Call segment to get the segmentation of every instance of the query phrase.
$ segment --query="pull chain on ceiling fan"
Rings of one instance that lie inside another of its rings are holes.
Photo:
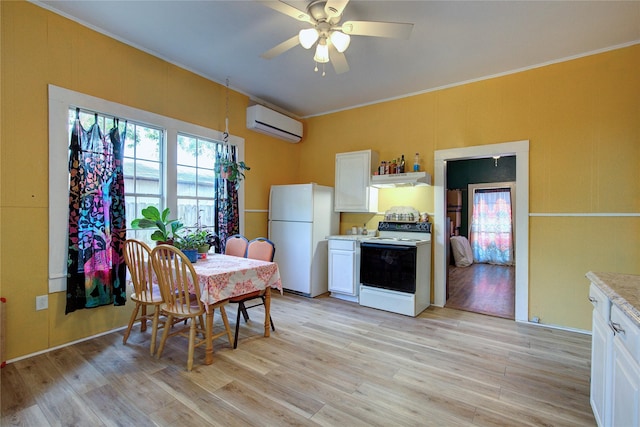
[[[265,1],[261,2],[272,9],[289,16],[297,20],[311,24],[311,28],[302,29],[298,34],[283,42],[261,55],[262,58],[271,59],[299,45],[306,49],[310,49],[316,44],[315,54],[313,58],[316,63],[314,71],[318,71],[317,63],[323,64],[323,76],[325,75],[324,64],[331,62],[337,75],[350,70],[344,53],[349,46],[351,35],[405,39],[409,38],[413,27],[411,23],[380,22],[368,21],[347,21],[340,24],[343,12],[350,0],[315,0],[310,2],[305,13],[290,5],[281,1]]]

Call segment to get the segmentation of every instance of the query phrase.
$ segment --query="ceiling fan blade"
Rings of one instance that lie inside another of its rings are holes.
[[[266,52],[261,55],[262,58],[267,59],[271,59],[287,51],[287,50],[291,49],[299,44],[299,37],[300,36],[296,35],[291,38],[279,44],[273,48]]]
[[[343,53],[338,52],[336,48],[332,45],[330,45],[329,48],[330,51],[329,56],[331,62],[336,73],[337,74],[341,74],[349,71],[349,66],[347,62],[346,57]]]
[[[371,36],[404,39],[409,39],[414,24],[410,23],[377,22],[369,21],[347,21],[342,24],[342,31],[346,34],[352,35]]]
[[[325,5],[325,12],[328,17],[337,17],[341,16],[343,12],[349,1],[350,0],[328,0]]]
[[[259,2],[270,8],[293,18],[300,21],[315,24],[315,21],[306,13],[298,9],[283,2],[279,1],[261,1]]]

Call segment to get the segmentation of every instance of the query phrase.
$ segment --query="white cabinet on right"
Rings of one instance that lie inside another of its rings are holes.
[[[378,205],[378,189],[370,186],[372,171],[378,165],[378,157],[377,153],[371,150],[363,150],[336,154],[335,168],[334,209],[337,212],[370,212],[377,213]]]
[[[610,426],[611,386],[611,380],[612,376],[611,363],[613,332],[609,325],[611,303],[609,299],[597,286],[591,283],[589,293],[589,299],[593,306],[592,321],[592,359],[591,368],[590,401],[595,418],[600,427]]]
[[[611,325],[614,331],[612,367],[613,371],[611,391],[611,426],[640,426],[640,370],[639,339],[640,331],[618,307],[614,305],[611,312]]]
[[[640,427],[640,319],[640,313],[636,307],[640,307],[640,300],[636,297],[640,282],[640,276],[626,275],[614,273],[596,273],[590,272],[586,275],[591,281],[589,292],[589,299],[593,305],[590,401],[598,427]]]

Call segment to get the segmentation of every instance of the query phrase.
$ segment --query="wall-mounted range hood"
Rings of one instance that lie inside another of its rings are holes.
[[[431,185],[431,175],[425,172],[410,172],[408,173],[382,175],[373,175],[371,178],[371,186],[378,188],[409,187],[414,186],[422,186]]]

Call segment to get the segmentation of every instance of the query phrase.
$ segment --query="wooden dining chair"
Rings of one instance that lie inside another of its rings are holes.
[[[261,290],[238,296],[239,297],[230,298],[229,302],[238,304],[236,320],[235,333],[233,347],[237,348],[238,337],[241,312],[246,323],[249,319],[247,309],[259,306],[265,304],[265,294],[266,290]],[[263,237],[259,237],[250,241],[247,248],[246,254],[248,258],[272,262],[275,254],[275,244],[271,241]],[[246,303],[258,299],[262,302],[247,306]],[[275,331],[275,327],[270,315],[269,320],[272,330]]]
[[[242,257],[246,257],[246,253],[249,241],[244,236],[237,234],[228,238],[225,245],[225,255],[228,255]]]
[[[164,301],[160,306],[162,313],[167,317],[164,330],[157,352],[156,357],[160,359],[168,337],[179,335],[188,337],[188,347],[187,370],[192,371],[194,352],[195,348],[206,344],[206,327],[203,316],[205,312],[204,304],[200,299],[201,293],[197,274],[188,258],[176,247],[168,245],[159,245],[154,248],[151,256],[154,270],[158,280]],[[226,334],[230,344],[232,336],[224,306],[228,302],[225,300],[209,306],[208,310],[212,310],[219,309],[224,323],[225,331],[212,335],[212,341]],[[177,326],[177,322],[183,319],[190,320],[189,326],[183,325]],[[189,283],[193,284],[191,293],[189,287]],[[175,324],[174,329],[170,326]]]
[[[141,333],[146,330],[148,320],[152,319],[152,330],[150,348],[150,354],[153,355],[155,351],[157,333],[159,326],[160,305],[163,301],[158,285],[152,283],[151,250],[148,245],[141,241],[133,239],[127,239],[124,244],[124,258],[130,274],[130,278],[133,285],[134,291],[130,296],[135,305],[123,338],[123,344],[126,344],[133,326],[135,322],[139,320],[141,325]],[[147,312],[148,307],[153,308],[153,314],[151,318]]]

